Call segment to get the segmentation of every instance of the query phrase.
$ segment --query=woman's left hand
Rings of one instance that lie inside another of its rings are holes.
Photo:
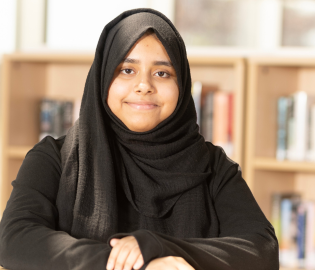
[[[121,239],[117,239],[115,238],[111,239],[110,244],[113,247],[110,253],[107,264],[106,269],[111,270],[115,269],[116,270],[123,270],[140,269],[144,264],[142,255],[136,239],[132,236],[128,236]]]
[[[169,257],[164,257],[155,259],[150,262],[146,268],[146,270],[161,270],[159,269],[168,270],[196,270],[182,258],[181,257],[167,256]]]

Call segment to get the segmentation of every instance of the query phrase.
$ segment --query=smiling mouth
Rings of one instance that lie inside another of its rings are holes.
[[[135,103],[131,102],[126,102],[129,106],[135,109],[140,110],[149,110],[154,109],[158,107],[159,106],[153,103],[141,103],[133,102]]]

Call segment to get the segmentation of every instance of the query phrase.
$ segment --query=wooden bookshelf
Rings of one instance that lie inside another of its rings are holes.
[[[284,160],[285,161],[279,161],[275,158],[262,158],[256,157],[253,163],[254,168],[258,170],[260,169],[265,170],[281,171],[286,172],[299,172],[303,173],[304,172],[315,173],[315,167],[313,162],[300,162]]]
[[[216,85],[219,91],[232,92],[234,93],[233,123],[233,145],[234,149],[231,159],[237,162],[243,167],[244,165],[243,154],[244,124],[245,120],[244,117],[245,109],[244,111],[245,99],[245,91],[244,87],[245,83],[245,59],[238,57],[191,57],[189,59],[192,81],[199,81],[203,84],[208,85]]]
[[[4,56],[2,61],[1,100],[1,142],[0,147],[1,151],[0,162],[1,160],[0,191],[0,217],[1,217],[12,190],[11,182],[15,179],[18,171],[26,154],[39,140],[40,100],[45,97],[51,98],[73,100],[79,99],[82,97],[85,81],[90,67],[93,60],[93,55],[57,54],[13,54]]]
[[[27,152],[38,142],[39,134],[39,102],[43,97],[62,99],[77,99],[82,97],[85,81],[94,56],[90,54],[83,55],[75,54],[12,54],[3,56],[2,67],[1,94],[1,129],[0,144],[1,154],[0,159],[1,163],[0,188],[0,219],[12,190],[11,182],[15,179],[18,171]],[[234,124],[234,147],[234,152],[231,158],[243,165],[243,158],[244,104],[244,92],[245,64],[243,59],[238,57],[188,57],[191,67],[192,81],[198,80],[205,84],[217,85],[221,91],[234,91]]]
[[[281,192],[299,192],[306,199],[315,200],[315,163],[309,162],[298,162],[286,160],[280,161],[276,160],[277,137],[277,99],[281,96],[288,95],[297,91],[306,91],[307,93],[315,95],[315,59],[297,58],[259,58],[258,57],[248,59],[248,72],[246,110],[246,120],[245,171],[244,175],[255,197],[268,219],[270,219],[271,209],[271,197],[272,193]]]

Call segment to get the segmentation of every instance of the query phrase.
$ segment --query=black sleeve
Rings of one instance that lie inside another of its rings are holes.
[[[54,140],[50,138],[44,140],[36,146],[27,154],[17,176],[16,180],[12,182],[13,190],[9,199],[0,224],[0,265],[11,270],[27,269],[32,270],[56,269],[61,270],[72,269],[81,270],[105,270],[110,250],[106,243],[88,239],[77,239],[62,231],[57,231],[58,223],[58,211],[55,205],[61,171],[59,157],[53,147],[46,148],[49,143],[47,140]]]
[[[213,180],[216,187],[213,194],[216,212],[220,223],[220,233],[219,237],[213,238],[206,238],[180,239],[155,232],[144,230],[139,230],[131,233],[137,240],[145,261],[144,269],[151,260],[162,257],[171,256],[176,256],[184,258],[194,269],[199,270],[274,270],[279,269],[278,248],[278,242],[272,226],[267,220],[259,207],[247,185],[242,177],[238,164],[233,164],[221,177],[219,172],[218,178]],[[116,234],[111,237],[121,238],[126,235],[121,234]]]

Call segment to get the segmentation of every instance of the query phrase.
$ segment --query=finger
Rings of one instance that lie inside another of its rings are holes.
[[[137,259],[133,267],[135,269],[139,269],[143,266],[144,262],[142,254],[140,254]]]
[[[114,238],[112,239],[111,239],[110,244],[113,248],[118,242],[119,244],[120,239]]]
[[[130,252],[124,264],[123,269],[125,270],[129,270],[133,269],[133,267],[141,253],[139,246],[134,246],[132,250]]]
[[[110,254],[108,260],[107,264],[106,269],[111,270],[115,268],[116,270],[116,264],[117,260],[122,248],[127,244],[130,245],[136,245],[137,243],[134,237],[133,236],[130,236],[120,239],[119,240],[112,249]],[[122,257],[120,257],[120,261],[122,261]],[[131,249],[133,247],[130,247],[130,251]],[[113,239],[115,239],[114,237]]]
[[[115,270],[123,270],[126,261],[130,254],[132,250],[136,245],[134,241],[126,241],[120,248],[118,255],[115,262]]]
[[[110,270],[114,269],[116,260],[120,251],[120,249],[123,243],[123,241],[119,241],[121,242],[116,243],[114,247],[113,247],[111,251],[107,262],[106,269]]]

